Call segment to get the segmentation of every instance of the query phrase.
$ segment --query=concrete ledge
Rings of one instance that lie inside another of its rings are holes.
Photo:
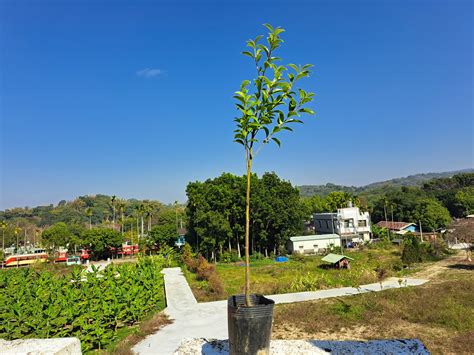
[[[289,354],[296,355],[339,354],[406,354],[429,355],[429,351],[425,347],[422,342],[417,339],[396,339],[392,340],[353,341],[329,341],[307,340],[271,340],[270,354],[275,355],[285,355]],[[209,355],[225,355],[229,354],[228,340],[219,340],[199,338],[195,339],[185,340],[174,354],[177,355],[192,355],[196,354]]]
[[[18,355],[22,354],[35,355],[82,355],[80,341],[80,339],[73,337],[67,338],[34,339],[21,339],[10,341],[0,339],[0,355]]]

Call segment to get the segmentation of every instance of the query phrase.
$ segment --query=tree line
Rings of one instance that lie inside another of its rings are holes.
[[[32,208],[16,208],[0,211],[2,246],[4,241],[5,247],[18,247],[40,245],[51,250],[60,247],[67,247],[71,250],[83,247],[91,249],[97,257],[106,256],[109,252],[109,248],[120,247],[124,241],[141,244],[142,248],[155,249],[160,245],[173,245],[176,236],[177,228],[181,221],[185,224],[184,207],[177,203],[167,205],[155,200],[120,199],[115,196],[97,195],[95,196],[81,196],[71,201],[61,201],[56,205],[40,206]]]
[[[125,241],[142,244],[142,249],[156,250],[165,245],[173,246],[177,236],[177,230],[182,225],[188,228],[186,240],[198,251],[212,259],[226,252],[243,253],[243,240],[245,228],[245,177],[223,172],[221,176],[201,182],[190,182],[186,189],[188,200],[186,205],[166,204],[152,200],[124,200],[108,195],[81,196],[72,201],[60,201],[57,205],[41,206],[30,208],[16,208],[0,211],[0,229],[5,238],[5,246],[31,244],[36,243],[48,248],[60,246],[79,247],[89,247],[97,258],[106,256],[111,247],[118,247]],[[387,187],[356,195],[347,191],[332,191],[324,197],[318,196],[302,197],[299,190],[288,181],[282,180],[274,173],[266,173],[259,177],[255,174],[251,176],[253,189],[250,209],[252,215],[250,248],[252,253],[258,252],[264,254],[276,253],[284,247],[289,237],[310,232],[304,228],[305,222],[310,221],[312,213],[333,212],[351,202],[362,209],[370,212],[373,223],[383,220],[402,221],[420,223],[425,231],[433,231],[447,227],[453,218],[460,218],[474,213],[474,173],[459,174],[449,178],[432,179],[419,187]]]

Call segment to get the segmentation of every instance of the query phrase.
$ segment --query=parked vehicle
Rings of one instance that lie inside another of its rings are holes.
[[[5,260],[5,266],[9,267],[10,266],[19,266],[32,264],[36,262],[48,262],[48,255],[44,249],[37,248],[33,248],[24,252],[8,256]]]
[[[81,265],[81,258],[78,256],[68,256],[66,260],[66,264],[67,266],[76,265]]]

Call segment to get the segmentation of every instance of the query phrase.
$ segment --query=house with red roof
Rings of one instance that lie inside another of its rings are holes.
[[[417,225],[415,223],[405,222],[380,221],[376,225],[380,228],[384,228],[396,234],[398,234],[402,235],[408,232],[410,232],[414,233],[419,232]]]

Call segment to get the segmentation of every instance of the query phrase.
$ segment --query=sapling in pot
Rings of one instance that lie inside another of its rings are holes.
[[[306,91],[297,86],[301,79],[309,76],[312,65],[308,64],[302,66],[293,64],[284,65],[280,64],[281,60],[275,53],[283,42],[280,35],[285,31],[282,27],[273,28],[270,24],[265,24],[268,34],[266,42],[261,42],[263,36],[258,36],[254,39],[247,41],[248,50],[241,53],[251,59],[256,69],[256,78],[251,81],[243,80],[239,91],[235,92],[236,105],[239,115],[235,120],[234,141],[244,147],[246,167],[245,270],[245,281],[244,294],[231,296],[228,301],[228,321],[230,350],[231,354],[244,354],[269,353],[269,346],[274,302],[260,295],[250,294],[250,260],[249,249],[251,178],[253,161],[264,145],[273,142],[280,147],[281,143],[279,137],[282,131],[292,131],[293,124],[302,123],[301,116],[305,114],[315,114],[307,105],[313,100],[314,93]]]

